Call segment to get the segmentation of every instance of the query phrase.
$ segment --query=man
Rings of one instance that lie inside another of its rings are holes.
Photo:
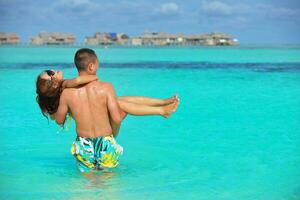
[[[81,87],[64,89],[61,95],[58,109],[55,117],[58,124],[63,124],[66,118],[67,113],[70,113],[75,120],[77,136],[72,145],[71,151],[75,158],[76,158],[79,169],[83,172],[97,169],[110,168],[116,167],[118,164],[118,160],[123,151],[122,147],[116,143],[113,134],[117,134],[122,120],[126,115],[120,108],[118,104],[113,86],[110,83],[97,81],[93,81]],[[74,59],[76,67],[80,76],[91,75],[95,75],[99,67],[98,59],[94,51],[90,49],[84,48],[77,51]]]

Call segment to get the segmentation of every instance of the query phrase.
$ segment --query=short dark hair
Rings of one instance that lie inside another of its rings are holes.
[[[86,70],[87,67],[89,63],[94,62],[97,58],[97,56],[94,50],[87,48],[80,48],[76,53],[74,59],[75,64],[78,71],[82,71]]]

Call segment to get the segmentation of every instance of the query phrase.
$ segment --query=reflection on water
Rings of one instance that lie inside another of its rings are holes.
[[[72,197],[72,199],[74,198],[81,197],[78,199],[104,199],[117,200],[122,199],[119,193],[120,188],[115,185],[117,184],[113,184],[113,177],[117,177],[117,173],[112,171],[93,171],[89,172],[80,172],[81,174],[82,179],[86,181],[82,188],[84,192],[84,197],[80,194],[79,196],[78,194]]]
[[[114,176],[115,176],[115,172],[109,171],[93,171],[91,172],[84,172],[82,173],[83,177],[87,179],[89,181],[87,187],[88,188],[105,188],[109,187],[108,181]]]

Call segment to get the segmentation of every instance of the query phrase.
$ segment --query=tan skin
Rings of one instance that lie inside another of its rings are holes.
[[[62,124],[65,120],[66,115],[68,112],[72,115],[76,122],[76,129],[78,136],[85,137],[94,137],[111,135],[112,134],[117,135],[122,120],[126,115],[127,113],[135,115],[160,115],[167,117],[175,111],[179,102],[177,97],[175,96],[166,100],[132,96],[130,97],[116,97],[114,89],[110,83],[97,81],[96,71],[99,65],[98,62],[90,63],[86,71],[79,72],[79,77],[69,80],[64,80],[62,87],[64,88],[60,98],[60,104],[57,113],[51,116],[58,124]],[[63,73],[57,70],[52,78],[63,80]],[[42,74],[42,78],[49,79],[50,77],[46,74]],[[76,88],[67,88],[69,87],[74,87]],[[83,85],[78,87],[78,85]]]
[[[111,116],[111,118],[116,125],[120,124],[122,120],[122,116],[125,116],[125,113],[121,111],[116,99],[113,88],[109,83],[102,83],[95,81],[78,88],[68,88],[63,91],[60,98],[60,102],[58,110],[56,114],[56,123],[62,124],[65,120],[66,115],[69,111],[74,119],[76,123],[76,129],[78,136],[85,137],[93,137],[106,136],[111,135],[113,131],[110,124],[110,120],[108,116]]]

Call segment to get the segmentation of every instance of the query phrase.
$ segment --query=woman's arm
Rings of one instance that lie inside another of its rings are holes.
[[[75,78],[71,79],[64,80],[63,84],[62,85],[63,90],[65,88],[71,88],[76,87],[80,85],[88,83],[98,79],[99,78],[95,75],[87,75],[85,76],[79,76]]]
[[[59,104],[59,105],[56,112],[52,114],[49,114],[51,119],[52,120],[56,121],[56,123],[60,125],[64,124],[64,123],[66,119],[66,117],[68,113],[68,111],[67,96],[64,91],[63,91],[60,97]]]

